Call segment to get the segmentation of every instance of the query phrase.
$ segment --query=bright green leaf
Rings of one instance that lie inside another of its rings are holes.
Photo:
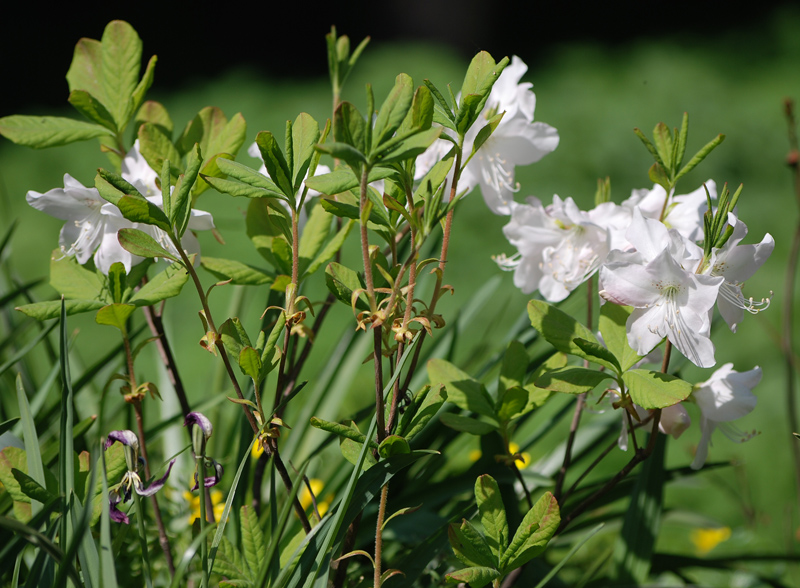
[[[478,477],[475,484],[475,494],[478,507],[487,542],[496,559],[501,561],[508,545],[509,537],[509,530],[506,515],[499,488],[495,480],[487,474]]]
[[[505,574],[523,565],[535,557],[545,549],[547,544],[558,528],[561,520],[559,506],[551,492],[546,492],[526,514],[516,532],[509,548],[500,561],[500,569]]]
[[[528,304],[528,313],[532,324],[551,345],[560,351],[590,360],[594,359],[574,343],[574,338],[580,338],[595,343],[599,342],[590,330],[556,307],[543,301],[531,300]]]
[[[483,385],[450,363],[442,359],[433,359],[428,362],[427,368],[429,377],[432,385],[443,384],[446,388],[448,400],[461,408],[495,419],[496,417],[493,407],[494,403]]]
[[[440,417],[441,423],[455,430],[479,436],[487,434],[498,430],[497,426],[477,419],[445,412]]]
[[[174,263],[167,266],[164,270],[153,277],[130,298],[129,303],[139,306],[152,305],[167,298],[173,297],[178,295],[183,287],[189,279],[189,275],[185,268],[179,263]]]
[[[17,144],[38,149],[60,146],[112,134],[108,129],[100,125],[62,117],[13,115],[0,118],[0,134]]]
[[[632,369],[623,374],[623,380],[633,401],[643,408],[648,409],[662,408],[673,405],[688,398],[693,389],[691,384],[672,375],[641,369]]]
[[[141,257],[150,258],[163,258],[177,261],[177,258],[172,254],[168,252],[154,239],[149,235],[138,229],[133,229],[125,228],[118,231],[118,240],[123,248],[133,254]]]
[[[103,307],[98,312],[95,319],[98,324],[113,326],[120,330],[125,335],[127,334],[126,321],[136,308],[134,304],[112,304]]]
[[[448,526],[448,538],[451,546],[457,558],[463,563],[471,567],[478,567],[497,568],[499,561],[492,552],[488,544],[484,538],[468,520],[462,519],[462,524],[453,523]]]

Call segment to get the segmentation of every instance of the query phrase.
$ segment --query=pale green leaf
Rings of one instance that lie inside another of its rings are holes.
[[[203,256],[201,259],[201,266],[218,278],[222,280],[231,280],[231,283],[237,285],[260,285],[269,284],[274,281],[274,275],[258,268],[238,261],[226,259]]]
[[[558,528],[561,520],[559,506],[552,493],[546,492],[526,514],[516,532],[510,546],[500,562],[500,570],[505,574],[523,565],[535,557],[545,549],[547,544]]]
[[[466,565],[472,567],[480,567],[497,568],[499,560],[492,552],[488,544],[484,538],[468,520],[462,519],[461,526],[454,522],[448,526],[448,538],[451,546],[457,558]]]
[[[137,86],[141,64],[142,48],[142,42],[135,30],[127,22],[116,20],[110,22],[105,28],[101,41],[102,69],[103,75],[102,80],[106,101],[106,106],[113,116],[118,129],[123,129],[127,123],[132,113],[132,96]]]
[[[574,394],[578,394],[590,391],[607,379],[613,379],[613,375],[607,372],[602,372],[585,368],[584,367],[568,367],[560,368],[545,372],[535,380],[535,386],[552,391]]]
[[[17,144],[38,149],[61,146],[102,136],[108,136],[112,135],[111,131],[101,125],[62,117],[12,115],[0,118],[0,134]]]
[[[692,391],[692,384],[668,374],[642,369],[633,369],[623,374],[623,380],[633,401],[644,409],[656,409],[674,405],[688,397]]]
[[[137,306],[130,304],[111,304],[99,309],[95,321],[99,324],[113,326],[120,330],[125,336],[127,333],[126,322]]]
[[[493,401],[482,384],[450,363],[442,359],[433,359],[428,362],[427,368],[430,381],[432,385],[443,384],[446,390],[448,400],[463,409],[471,411],[494,419],[496,417],[493,407]]]
[[[50,284],[60,293],[69,299],[77,299],[88,300],[99,299],[103,289],[103,282],[96,272],[91,271],[81,266],[73,256],[66,256],[59,250],[54,250],[51,255],[50,270]]]
[[[177,296],[189,278],[189,274],[183,266],[178,263],[174,263],[167,266],[164,270],[153,277],[130,298],[129,302],[138,306],[152,305],[167,298]]]
[[[487,474],[478,477],[475,484],[475,494],[480,516],[487,542],[493,554],[498,561],[502,561],[503,556],[508,546],[509,536],[509,530],[506,515],[499,488],[495,480]]]
[[[477,419],[455,414],[445,412],[440,417],[441,423],[455,430],[479,436],[487,434],[498,430],[497,426]]]

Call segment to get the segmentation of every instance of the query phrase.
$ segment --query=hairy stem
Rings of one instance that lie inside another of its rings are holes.
[[[373,588],[380,588],[380,581],[382,573],[382,527],[384,523],[385,513],[388,494],[388,484],[382,487],[376,526],[375,551],[375,563],[373,584]]]

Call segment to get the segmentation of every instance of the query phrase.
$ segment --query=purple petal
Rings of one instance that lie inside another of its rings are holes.
[[[122,500],[117,492],[111,492],[109,495],[109,514],[112,521],[119,523],[129,524],[129,519],[126,514],[118,509],[117,506]]]
[[[214,475],[210,476],[206,476],[204,479],[204,487],[208,488],[214,486],[219,483],[224,472],[223,466],[214,460],[212,460],[213,463]],[[198,481],[198,476],[196,471],[194,477],[195,484],[191,489],[191,491],[197,490],[199,488]]]
[[[169,475],[174,464],[175,460],[174,459],[169,462],[168,468],[164,476],[161,478],[152,482],[147,488],[136,488],[136,492],[141,496],[150,496],[152,495],[163,487]]]
[[[138,451],[139,444],[137,435],[129,430],[118,430],[112,431],[108,434],[104,447],[106,450],[116,441],[117,441],[128,447],[133,447]]]
[[[213,429],[212,425],[209,419],[199,412],[190,412],[185,419],[184,426],[191,428],[192,424],[199,426],[203,433],[206,440],[212,435]]]

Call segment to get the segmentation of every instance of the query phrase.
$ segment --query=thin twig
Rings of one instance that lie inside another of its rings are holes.
[[[182,381],[166,335],[161,317],[152,306],[144,306],[143,311],[147,322],[151,332],[156,339],[156,345],[163,363],[166,369],[169,378],[181,406],[182,412],[185,418],[191,411]]]
[[[571,462],[571,453],[582,412],[585,403],[586,393],[578,394],[567,440],[563,462],[558,474],[553,494],[557,501],[559,501],[563,486],[567,470]]]

